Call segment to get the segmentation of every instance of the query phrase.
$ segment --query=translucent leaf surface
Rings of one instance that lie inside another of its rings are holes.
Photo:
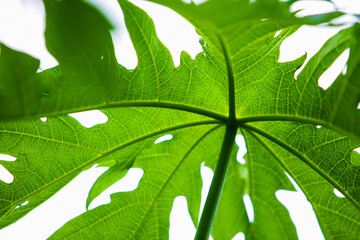
[[[277,200],[275,193],[279,190],[294,190],[285,172],[295,180],[312,204],[324,235],[329,239],[356,239],[360,230],[359,155],[353,150],[360,146],[360,114],[358,106],[360,100],[359,69],[359,25],[355,24],[343,30],[327,41],[309,61],[295,80],[294,73],[304,63],[305,55],[291,62],[278,62],[281,43],[303,24],[325,24],[343,13],[335,12],[298,19],[287,9],[293,1],[279,2],[274,0],[242,1],[219,1],[211,0],[199,5],[185,3],[179,0],[170,1],[154,0],[175,10],[191,22],[202,37],[200,41],[204,51],[192,59],[187,52],[182,52],[180,65],[175,68],[169,51],[158,39],[153,22],[145,12],[125,0],[118,0],[124,14],[126,25],[138,57],[138,64],[134,70],[127,69],[117,63],[110,34],[111,25],[99,11],[82,1],[58,1],[44,0],[46,15],[45,45],[59,63],[57,67],[37,73],[40,61],[1,44],[0,67],[0,153],[14,156],[17,160],[0,162],[15,177],[11,184],[0,182],[0,226],[4,227],[16,221],[50,197],[82,171],[96,164],[110,168],[95,183],[88,196],[86,206],[111,185],[122,178],[131,166],[145,170],[138,188],[134,191],[112,194],[110,203],[90,210],[68,222],[53,235],[51,239],[169,239],[169,215],[176,196],[186,196],[190,215],[200,234],[209,234],[213,218],[212,236],[216,239],[231,239],[239,232],[243,232],[247,239],[297,239],[296,230],[285,207]],[[346,48],[351,50],[346,75],[341,74],[329,88],[324,91],[318,84],[318,79]],[[204,163],[215,171],[212,186],[204,212],[198,225],[201,188],[200,165]],[[66,114],[90,109],[100,109],[108,118],[107,122],[87,128]],[[246,164],[242,165],[235,160],[234,136],[240,128],[247,145]],[[249,221],[244,204],[244,196],[250,196],[254,209],[254,221]],[[155,144],[155,139],[170,133],[173,139]],[[334,188],[346,197],[340,198],[334,194]],[[202,219],[211,219],[204,227]],[[45,122],[39,117],[48,117]],[[17,207],[27,201],[26,205]]]

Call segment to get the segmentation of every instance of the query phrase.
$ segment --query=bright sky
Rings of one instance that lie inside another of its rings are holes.
[[[36,209],[14,224],[0,231],[0,239],[10,240],[25,239],[45,239],[69,220],[85,211],[85,203],[88,192],[96,179],[106,168],[93,168],[82,173],[68,185]],[[41,60],[41,70],[57,65],[56,61],[46,50],[43,37],[44,25],[44,9],[40,0],[0,0],[0,41],[14,48],[31,54]],[[179,65],[181,51],[185,50],[193,57],[201,51],[199,37],[192,26],[181,17],[167,8],[143,1],[136,0],[132,2],[144,9],[154,20],[158,35],[161,40],[171,51],[175,65]],[[311,206],[294,181],[293,183],[298,192],[281,190],[276,193],[276,197],[287,207],[298,231],[299,239],[308,239],[317,240],[324,239]],[[295,59],[307,52],[307,60],[319,49],[326,40],[337,32],[341,28],[311,27],[302,27],[299,31],[282,43],[279,61],[283,62]],[[120,8],[115,0],[89,0],[104,11],[116,28],[112,34],[119,63],[131,69],[135,67],[137,63],[136,55],[125,28]],[[174,207],[170,217],[170,240],[192,239],[195,233],[195,228],[191,221],[187,209],[187,203],[185,197],[177,197],[174,202]],[[91,208],[110,202],[109,194],[120,191],[130,191],[135,189],[143,174],[143,169],[131,169],[129,173],[121,180],[108,189],[91,204]],[[332,67],[320,78],[319,85],[325,89],[330,86],[332,82],[340,72],[344,71],[349,51],[345,51]],[[87,127],[106,122],[108,118],[98,110],[71,115]],[[298,14],[310,14],[310,8],[317,13],[328,10],[332,10],[333,6],[325,2],[315,4],[316,8],[308,2],[293,6],[293,10],[306,9]],[[354,13],[360,13],[360,4],[355,4],[350,0],[333,0],[339,9]],[[209,168],[202,166],[201,171],[204,182],[202,194],[205,199],[213,173]],[[243,163],[244,159],[242,158],[246,151],[243,138],[239,135],[236,140],[240,148],[238,155],[238,162]],[[11,182],[13,176],[0,168],[0,179]],[[243,200],[246,202],[250,220],[252,219],[251,199],[246,195]],[[163,141],[170,140],[168,136],[158,140],[159,144]],[[243,234],[239,233],[234,239],[244,239]],[[351,17],[345,16],[342,21],[352,21]],[[0,159],[6,160],[6,156],[0,154]],[[334,194],[339,194],[335,190]]]

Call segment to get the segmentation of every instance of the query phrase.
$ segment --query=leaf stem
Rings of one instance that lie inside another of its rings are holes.
[[[213,180],[212,181],[208,196],[207,197],[203,212],[201,216],[200,222],[196,233],[195,240],[208,240],[210,235],[214,220],[216,212],[220,199],[223,188],[228,167],[231,153],[232,147],[235,141],[235,136],[237,131],[237,127],[232,125],[227,125],[223,143],[216,168]]]

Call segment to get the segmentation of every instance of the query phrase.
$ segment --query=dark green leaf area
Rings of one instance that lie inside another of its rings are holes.
[[[39,61],[28,56],[3,47],[0,59],[3,71],[0,71],[0,86],[4,91],[1,101],[1,120],[13,119],[17,120],[30,119],[35,119],[39,117],[50,116],[79,111],[106,103],[107,88],[111,86],[111,82],[116,79],[118,65],[114,53],[110,32],[110,25],[100,13],[84,1],[44,1],[46,14],[46,26],[45,35],[46,45],[49,51],[59,62],[60,66],[35,74],[38,69]],[[19,96],[19,89],[20,85],[21,96]]]
[[[101,206],[89,211],[67,223],[64,227],[53,235],[51,239],[87,239],[97,237],[109,239],[168,239],[169,216],[175,196],[184,195],[187,199],[189,210],[194,222],[197,222],[200,203],[201,183],[200,166],[203,161],[216,161],[220,150],[221,142],[224,132],[224,128],[217,125],[201,126],[169,132],[174,136],[172,140],[159,143],[150,148],[144,150],[137,156],[133,166],[144,170],[144,174],[137,189],[131,192],[112,194],[110,204]]]
[[[103,111],[109,118],[107,123],[88,128],[83,127],[76,120],[69,116],[50,118],[45,122],[39,120],[22,122],[6,123],[0,124],[0,153],[8,154],[17,158],[14,162],[4,161],[0,162],[14,175],[14,181],[10,184],[0,182],[0,206],[3,224],[15,221],[20,217],[18,210],[10,211],[27,200],[30,204],[23,209],[31,210],[29,206],[35,207],[40,203],[53,194],[79,173],[97,163],[107,166],[111,163],[127,166],[126,162],[137,153],[140,148],[146,149],[147,145],[141,141],[172,130],[185,128],[191,126],[206,125],[217,122],[194,114],[166,109],[142,108],[124,108],[122,109],[104,109]],[[133,125],[133,117],[143,126]],[[25,214],[25,210],[20,212]]]
[[[36,72],[39,67],[40,62],[24,53],[15,51],[0,43],[0,104],[1,119],[2,115],[15,117],[19,117],[31,114],[35,109],[42,96],[42,94],[40,90],[41,84],[36,78]]]
[[[100,62],[101,58],[111,49],[112,45],[111,36],[109,30],[112,28],[110,24],[101,13],[91,6],[83,1],[76,0],[74,1],[57,1],[45,0],[46,20],[46,29],[45,31],[46,45],[49,51],[58,61],[66,73],[67,72],[76,71],[76,69],[83,69],[93,67]]]
[[[243,0],[236,1],[230,0],[221,0],[223,1],[211,0],[205,1],[200,4],[196,4],[193,2],[187,3],[181,0],[165,1],[167,0],[147,0],[169,7],[175,11],[182,15],[196,26],[203,26],[215,32],[221,32],[221,29],[246,21],[265,19],[274,19],[287,25],[306,24],[313,24],[326,23],[333,19],[343,15],[344,13],[336,11],[299,18],[295,18],[295,13],[290,12],[290,5],[298,0],[285,1],[271,0],[259,0],[255,1]]]
[[[52,70],[48,70],[38,75],[43,84],[43,90],[46,97],[43,102],[38,103],[39,109],[36,114],[49,115],[57,115],[70,112],[80,111],[91,106],[95,107],[105,104],[108,100],[108,95],[112,93],[112,85],[114,80],[119,80],[119,70],[110,33],[111,28],[110,24],[101,13],[84,1],[48,1],[44,1],[46,14],[46,26],[45,33],[46,45],[49,51],[59,62],[59,66]]]
[[[286,122],[275,122],[271,123],[260,123],[245,127],[252,130],[248,131],[257,141],[257,147],[267,149],[294,179],[303,191],[312,205],[320,224],[322,231],[326,238],[335,239],[356,239],[360,230],[359,199],[359,167],[352,164],[350,158],[354,148],[358,147],[359,143],[352,142],[350,139],[330,130],[323,128],[317,129],[313,126]],[[341,198],[334,194],[334,187],[347,197]]]
[[[247,146],[248,153],[245,155],[246,165],[240,165],[236,160],[236,154],[233,154],[232,162],[230,166],[224,190],[216,218],[212,234],[215,239],[231,239],[239,232],[245,233],[247,239],[297,239],[296,231],[287,210],[277,199],[275,195],[276,191],[281,190],[295,190],[286,176],[282,167],[278,162],[266,149],[258,147],[254,138],[245,131],[243,131]],[[246,214],[243,198],[244,194],[249,194],[254,208],[254,222],[250,223]]]

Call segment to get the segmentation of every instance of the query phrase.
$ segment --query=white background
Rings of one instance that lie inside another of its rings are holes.
[[[26,216],[8,227],[0,230],[0,240],[37,239],[46,239],[66,222],[84,212],[87,194],[97,177],[107,169],[94,167],[82,173],[63,189]],[[41,60],[41,70],[57,65],[56,61],[46,50],[43,37],[44,25],[44,9],[41,0],[0,0],[0,41],[15,49],[23,51]],[[201,52],[199,37],[192,26],[181,17],[167,8],[150,3],[137,0],[132,2],[145,10],[154,20],[159,38],[171,51],[175,65],[179,65],[181,51],[186,51],[194,58],[197,53]],[[276,197],[287,207],[294,222],[300,239],[310,239],[315,240],[324,238],[319,227],[311,205],[296,184],[293,183],[298,192],[281,190],[276,193]],[[279,61],[283,62],[295,59],[307,52],[307,61],[319,49],[326,40],[340,30],[340,27],[329,28],[325,27],[308,27],[304,26],[281,45],[281,51]],[[128,68],[133,69],[137,64],[137,58],[125,27],[120,7],[115,0],[90,0],[93,4],[100,8],[108,17],[115,27],[112,34],[118,62]],[[175,199],[173,209],[170,216],[170,239],[193,239],[196,230],[190,219],[187,209],[186,199],[180,196]],[[102,204],[110,203],[109,195],[114,192],[135,190],[143,173],[142,169],[132,169],[126,177],[109,188],[91,204],[90,209]],[[319,86],[326,89],[341,71],[345,72],[348,54],[346,50],[329,69],[319,78]],[[311,2],[307,1],[293,6],[293,11],[305,8],[300,14],[304,15],[329,11],[334,9],[333,5],[323,2]],[[106,122],[107,117],[98,111],[91,111],[71,115],[87,127]],[[353,13],[360,13],[360,5],[350,0],[336,0],[336,5],[339,9]],[[208,167],[200,167],[204,182],[202,207],[210,184],[213,173]],[[236,141],[240,148],[238,155],[238,160],[241,164],[246,150],[242,137],[238,136]],[[14,177],[5,169],[0,167],[0,180],[10,183]],[[249,218],[253,221],[250,198],[245,197]],[[352,17],[346,16],[340,20],[346,22],[354,21]],[[10,156],[0,155],[0,160],[11,160]],[[244,235],[240,232],[233,239],[244,239]],[[341,197],[340,193],[333,192]]]

